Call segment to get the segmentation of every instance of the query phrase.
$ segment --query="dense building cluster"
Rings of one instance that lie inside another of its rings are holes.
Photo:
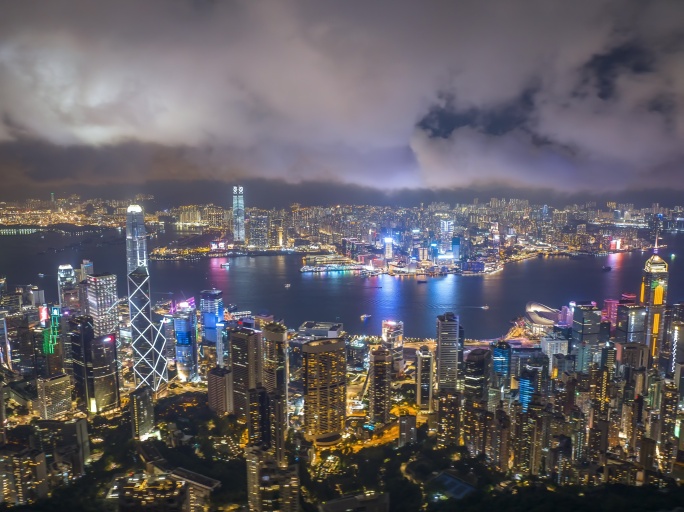
[[[332,244],[349,260],[408,268],[424,260],[436,265],[457,265],[462,272],[484,270],[518,254],[599,252],[646,246],[637,229],[683,230],[682,209],[611,204],[603,211],[590,204],[560,210],[513,199],[453,206],[440,204],[401,209],[363,206],[305,207],[295,205],[288,211],[245,209],[243,187],[234,187],[232,211],[213,206],[187,206],[146,217],[141,206],[73,199],[1,206],[0,221],[9,224],[25,208],[44,209],[57,216],[72,208],[107,226],[125,208],[127,297],[118,297],[116,274],[94,272],[97,264],[85,259],[79,269],[65,264],[57,268],[57,298],[50,303],[41,289],[27,284],[11,291],[0,281],[0,370],[2,377],[0,471],[3,501],[11,505],[29,504],[84,475],[91,460],[88,424],[96,417],[131,417],[131,438],[137,440],[145,471],[115,479],[107,495],[125,511],[149,502],[166,510],[206,510],[219,482],[189,470],[171,466],[146,440],[162,438],[155,416],[155,403],[169,396],[199,389],[216,418],[232,418],[245,433],[237,439],[215,438],[227,457],[245,460],[248,510],[299,511],[302,494],[301,471],[317,472],[321,480],[341,469],[340,457],[369,445],[411,446],[428,438],[440,449],[463,449],[506,477],[543,477],[559,485],[616,483],[666,485],[682,471],[684,451],[680,406],[684,397],[684,305],[668,303],[669,266],[655,247],[633,292],[605,301],[601,309],[594,301],[577,301],[556,309],[532,302],[508,334],[497,340],[467,340],[459,315],[447,310],[436,316],[434,340],[405,340],[403,320],[387,318],[376,336],[349,336],[339,322],[306,321],[296,329],[269,315],[253,315],[224,303],[223,290],[206,289],[195,298],[156,304],[152,299],[146,222],[162,219],[223,230],[228,245],[259,250],[317,244]],[[387,495],[370,493],[319,504],[322,510],[337,510],[349,503],[368,502],[386,511]],[[172,447],[187,445],[184,433],[167,424],[167,443]],[[8,436],[9,427],[31,424],[28,440]]]

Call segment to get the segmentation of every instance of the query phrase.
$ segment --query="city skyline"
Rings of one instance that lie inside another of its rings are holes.
[[[75,185],[140,189],[150,183],[170,182],[170,192],[180,196],[188,182],[231,183],[258,180],[271,184],[271,197],[277,197],[278,186],[361,187],[358,192],[405,194],[422,191],[514,189],[560,193],[635,193],[655,197],[655,190],[682,188],[682,50],[678,40],[683,6],[675,3],[626,1],[534,3],[515,7],[506,2],[417,5],[410,2],[377,3],[373,7],[357,4],[280,2],[262,7],[246,3],[181,2],[177,4],[122,2],[110,7],[64,0],[35,11],[31,2],[9,5],[3,15],[0,65],[5,70],[0,104],[4,114],[0,129],[0,173],[11,188],[53,190]]]

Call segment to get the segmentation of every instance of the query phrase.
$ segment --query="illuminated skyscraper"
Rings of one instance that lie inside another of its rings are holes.
[[[387,237],[383,239],[384,243],[384,257],[386,261],[388,261],[392,260],[393,256],[393,240],[391,237]]]
[[[141,386],[129,394],[129,403],[131,418],[133,438],[144,440],[149,434],[153,432],[155,426],[153,396],[150,386]]]
[[[117,308],[118,299],[116,282],[118,278],[113,274],[93,274],[86,277],[86,293],[87,301],[85,309],[86,315],[92,318],[92,323],[95,337],[116,333],[118,327]]]
[[[159,327],[151,321],[152,312],[151,308],[149,275],[147,267],[140,266],[128,275],[129,301],[131,335],[134,363],[133,367],[136,387],[148,385],[156,396],[164,392],[168,381],[166,351],[166,340]]]
[[[639,297],[639,303],[647,307],[646,334],[646,342],[649,347],[651,367],[666,371],[669,361],[660,361],[660,354],[663,342],[665,328],[665,307],[667,300],[668,274],[668,264],[658,255],[656,247],[653,254],[646,262],[643,273]]]
[[[173,321],[176,344],[176,354],[175,352],[176,366],[179,379],[184,382],[193,381],[199,377],[198,372],[197,318],[196,309],[190,306],[188,302],[182,302],[177,305],[177,309],[173,316]]]
[[[127,210],[126,229],[127,274],[129,274],[141,266],[148,267],[147,253],[146,232],[144,221],[144,214],[142,208],[138,205],[130,205]]]
[[[75,317],[69,321],[69,329],[73,358],[73,375],[76,394],[86,411],[93,414],[97,414],[119,407],[119,384],[116,351],[116,339],[113,333],[99,336],[95,335],[93,320],[90,316]]]
[[[437,386],[440,391],[445,390],[455,391],[458,385],[459,371],[459,353],[462,354],[462,349],[459,338],[459,317],[450,311],[437,317],[437,352],[436,356],[437,374]]]
[[[465,398],[475,402],[487,402],[492,362],[492,355],[490,351],[482,348],[476,348],[471,351],[466,358],[464,376],[465,380],[464,387],[464,392]]]
[[[127,212],[126,236],[129,310],[134,366],[133,366],[136,388],[145,385],[150,386],[155,397],[164,392],[168,381],[166,351],[166,340],[159,326],[155,325],[152,320],[150,281],[147,253],[146,234],[143,210],[139,205],[129,205]]]
[[[242,244],[245,242],[245,215],[244,194],[244,190],[242,186],[233,186],[233,239],[235,243]]]
[[[369,398],[369,413],[370,421],[374,423],[387,424],[390,419],[391,395],[391,384],[392,362],[391,354],[385,349],[381,348],[372,352],[370,357],[369,382],[368,386]]]
[[[233,385],[233,398],[234,414],[240,418],[246,419],[248,412],[249,390],[256,388],[262,381],[263,364],[262,337],[261,331],[247,328],[239,328],[230,332],[230,339]]]
[[[382,322],[382,347],[389,351],[392,358],[392,371],[395,373],[399,373],[403,371],[404,362],[403,359],[403,338],[404,330],[402,321],[384,320]]]
[[[250,214],[249,223],[249,245],[255,247],[260,250],[266,250],[269,246],[269,234],[270,218],[267,212],[251,215]]]
[[[619,343],[637,343],[646,344],[646,330],[647,310],[646,306],[634,304],[619,304],[617,308],[616,319],[615,341]]]
[[[229,369],[217,366],[207,373],[208,399],[208,404],[210,409],[220,415],[227,414],[232,414],[234,409],[233,402],[233,384],[232,373]]]
[[[425,410],[429,412],[433,411],[434,370],[434,358],[432,353],[427,346],[422,346],[416,353],[416,404],[421,410]]]
[[[248,503],[250,512],[266,512],[270,511],[289,512],[299,512],[299,480],[296,465],[288,468],[279,467],[267,451],[256,446],[245,449],[245,455],[247,470],[247,485]]]
[[[309,342],[302,346],[303,364],[304,422],[304,435],[309,440],[324,443],[332,443],[339,439],[345,427],[346,413],[346,356],[344,339],[336,338],[334,339],[322,339]]]
[[[71,309],[79,306],[78,301],[78,285],[75,272],[71,265],[60,265],[58,268],[57,275],[58,295],[60,308]]]
[[[504,341],[500,341],[492,344],[493,375],[496,380],[496,384],[497,388],[503,387],[506,388],[510,388],[511,368],[511,360],[512,352],[510,344]],[[567,339],[565,343],[566,346],[565,353],[567,353]]]
[[[36,383],[38,398],[38,406],[41,419],[46,420],[52,420],[70,411],[72,406],[71,393],[72,388],[69,376],[65,374],[61,374],[46,378],[37,378]]]
[[[224,313],[223,292],[217,289],[200,291],[200,308],[202,332],[203,341],[211,343],[217,343],[221,334],[221,330],[217,326],[223,322]]]

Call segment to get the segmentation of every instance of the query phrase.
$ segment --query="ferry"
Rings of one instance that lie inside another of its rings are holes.
[[[418,284],[422,284],[427,283],[427,279],[425,278],[418,278],[417,281]]]
[[[42,278],[46,276],[45,275],[44,273],[40,273],[39,272],[38,277]]]
[[[291,284],[289,283],[287,283],[283,286],[287,289],[290,288]]]
[[[481,309],[486,310],[490,309],[489,308],[489,306],[488,305],[485,305],[481,306]]]
[[[602,269],[604,272],[611,271],[612,269],[612,267],[610,266],[603,266]]]
[[[226,263],[221,263],[221,268],[225,269],[229,269],[230,265],[230,263],[228,262],[224,262]]]
[[[371,315],[369,314],[364,314],[360,316],[361,321],[365,321],[371,317]]]

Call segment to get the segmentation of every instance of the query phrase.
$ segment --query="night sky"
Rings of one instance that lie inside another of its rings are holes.
[[[342,1],[80,0],[0,0],[0,199],[35,196],[51,191],[104,195],[137,191],[156,192],[180,202],[222,196],[235,181],[253,184],[253,204],[266,205],[292,199],[305,203],[327,202],[412,201],[496,195],[569,200],[589,196],[677,204],[684,186],[684,1],[602,0]]]

